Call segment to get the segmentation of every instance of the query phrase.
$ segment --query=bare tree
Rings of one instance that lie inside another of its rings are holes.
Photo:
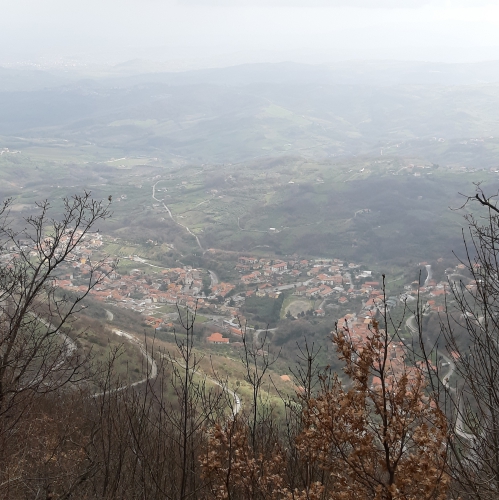
[[[420,346],[423,357],[427,364],[434,392],[446,408],[454,437],[449,443],[451,452],[449,470],[454,480],[456,495],[462,498],[495,499],[499,494],[499,209],[496,196],[487,196],[478,184],[476,195],[467,198],[464,207],[468,208],[475,204],[477,209],[464,215],[469,229],[463,235],[467,257],[460,262],[465,265],[460,276],[448,278],[451,295],[446,314],[440,320],[440,336],[437,343],[430,345],[422,324],[422,314],[417,314]],[[449,370],[442,370],[442,362],[449,366]],[[432,361],[437,360],[436,366]]]
[[[24,218],[21,224],[11,214],[12,200],[6,200],[0,210],[0,449],[8,450],[7,441],[16,437],[16,431],[39,396],[55,391],[81,376],[82,361],[77,355],[75,343],[65,334],[64,329],[74,314],[81,310],[83,300],[92,288],[100,282],[106,274],[100,270],[101,262],[89,263],[87,285],[74,294],[61,293],[57,286],[56,272],[73,257],[82,241],[96,229],[96,224],[110,217],[109,206],[93,199],[88,192],[63,199],[63,212],[60,220],[52,217],[54,209],[48,201],[37,203],[37,214]],[[3,464],[0,473],[0,485],[6,481]],[[0,456],[0,461],[5,464],[5,456]]]
[[[152,345],[149,354],[158,360],[158,375],[139,386],[115,390],[111,376],[112,362],[100,397],[93,399],[94,414],[92,427],[96,433],[88,447],[91,464],[100,464],[91,481],[92,488],[84,486],[91,498],[107,498],[134,499],[138,498],[187,499],[205,498],[207,480],[202,478],[200,463],[206,445],[207,431],[233,407],[222,388],[218,387],[215,380],[210,380],[200,371],[200,357],[194,346],[194,332],[195,314],[182,314],[178,309],[181,331],[175,333],[176,348],[171,352],[155,352]]]
[[[219,421],[210,429],[206,453],[202,461],[203,476],[207,479],[210,488],[211,498],[220,499],[268,500],[281,498],[286,490],[284,476],[286,461],[280,438],[279,427],[274,414],[274,409],[265,395],[265,382],[269,381],[269,372],[279,356],[271,353],[267,340],[268,331],[261,337],[249,341],[246,326],[241,325],[243,348],[241,357],[244,373],[244,379],[250,390],[250,397],[244,403],[243,411],[234,413],[228,418]]]
[[[316,347],[313,343],[310,347],[305,337],[303,347],[297,343],[297,364],[290,370],[299,387],[294,397],[288,398],[283,398],[286,408],[286,420],[284,437],[286,453],[286,464],[287,482],[290,491],[295,492],[297,498],[311,498],[320,493],[320,498],[326,498],[331,482],[331,478],[312,451],[311,445],[302,442],[301,447],[296,446],[300,436],[306,429],[307,421],[304,410],[308,408],[312,399],[319,396],[325,381],[331,376],[330,366],[321,370],[317,359],[321,349]]]
[[[171,427],[177,458],[175,480],[174,498],[184,499],[193,497],[203,484],[199,462],[199,457],[202,452],[203,435],[209,425],[213,425],[226,406],[227,401],[223,389],[223,384],[220,384],[222,391],[218,391],[219,387],[209,389],[207,378],[200,373],[200,366],[201,358],[194,350],[194,333],[197,309],[192,313],[186,308],[185,319],[177,305],[181,329],[180,334],[175,334],[175,342],[177,347],[176,356],[169,356],[171,374],[170,379],[165,382],[171,385],[171,390],[175,396],[172,400],[162,399],[161,404],[162,417]]]

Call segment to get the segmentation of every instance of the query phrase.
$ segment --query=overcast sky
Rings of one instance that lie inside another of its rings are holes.
[[[2,28],[0,32],[0,64],[15,61],[53,60],[60,58],[114,63],[139,58],[161,61],[188,61],[191,67],[262,61],[293,60],[320,62],[354,59],[393,59],[446,61],[499,59],[499,1],[473,0],[2,0]]]

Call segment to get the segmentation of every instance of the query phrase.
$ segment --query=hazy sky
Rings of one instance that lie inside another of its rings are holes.
[[[1,0],[0,63],[16,61],[64,58],[114,63],[136,58],[145,58],[161,61],[187,60],[193,66],[265,60],[303,60],[320,61],[354,59],[482,60],[499,58],[499,0],[282,0]]]

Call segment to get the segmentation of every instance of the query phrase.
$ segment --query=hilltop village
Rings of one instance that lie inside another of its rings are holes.
[[[321,306],[311,311],[314,316],[326,316],[326,302],[332,302],[343,305],[354,299],[365,298],[365,306],[369,311],[382,294],[379,281],[370,281],[371,271],[359,271],[360,265],[352,263],[346,264],[338,259],[314,259],[279,260],[243,255],[239,256],[234,267],[238,278],[232,282],[219,282],[217,277],[210,271],[186,266],[175,268],[163,268],[150,264],[143,258],[131,255],[120,259],[135,262],[138,266],[122,274],[119,267],[114,267],[115,257],[103,258],[99,267],[99,282],[90,292],[91,297],[97,300],[141,312],[157,329],[171,323],[171,315],[161,316],[158,312],[165,303],[226,318],[225,323],[236,325],[247,321],[240,311],[246,299],[253,296],[277,301],[284,294],[319,302]],[[94,264],[100,258],[103,236],[99,234],[82,240],[68,260],[65,272],[60,274],[55,286],[74,291],[86,291],[86,282]],[[363,283],[357,286],[351,284],[354,279]],[[152,272],[146,272],[144,266],[151,266]]]
[[[423,305],[423,315],[443,311],[445,298],[454,280],[463,283],[472,292],[477,284],[465,276],[465,266],[461,264],[445,271],[447,281],[436,282],[431,275],[431,266],[424,262],[419,264],[427,268],[427,277],[422,285],[417,281],[403,285],[399,294],[391,296],[384,296],[382,283],[376,273],[357,263],[348,263],[336,258],[326,259],[306,259],[295,256],[290,259],[274,259],[245,254],[232,256],[234,279],[229,282],[221,282],[213,271],[186,266],[171,268],[160,267],[136,255],[122,256],[123,270],[116,266],[116,258],[105,254],[106,243],[118,241],[102,234],[82,235],[74,232],[63,236],[61,242],[65,243],[71,238],[79,240],[54,282],[55,287],[74,293],[87,291],[89,278],[94,284],[89,297],[100,303],[133,310],[141,314],[145,323],[159,332],[173,333],[180,311],[196,311],[204,324],[202,341],[216,348],[220,345],[239,346],[244,331],[254,333],[265,330],[268,325],[257,324],[258,318],[254,307],[246,307],[249,301],[262,307],[271,304],[276,316],[276,327],[280,321],[298,319],[312,320],[323,318],[330,323],[332,331],[335,324],[348,331],[351,341],[357,348],[361,348],[371,334],[372,322],[385,308],[395,313],[419,299]],[[397,371],[406,370],[408,376],[418,376],[405,365],[406,353],[403,344],[395,342],[390,346],[391,368],[396,379]],[[5,264],[16,257],[17,248],[5,249],[0,259]],[[39,255],[40,248],[30,248],[27,244],[19,248],[35,258]],[[406,333],[413,334],[416,330],[409,317],[405,322]]]
[[[220,282],[214,272],[189,266],[164,268],[149,263],[135,254],[120,259],[127,264],[127,271],[121,271],[114,256],[105,256],[102,250],[107,237],[100,234],[92,234],[84,237],[67,260],[64,271],[59,273],[55,286],[74,292],[85,291],[94,265],[99,261],[98,274],[93,277],[100,279],[90,292],[92,299],[118,307],[131,309],[142,314],[146,323],[156,329],[167,330],[173,328],[178,313],[175,308],[195,310],[218,331],[206,336],[206,341],[218,344],[226,344],[239,340],[242,334],[241,324],[251,331],[256,325],[252,314],[245,315],[245,302],[258,298],[261,303],[270,301],[280,307],[279,318],[314,317],[331,317],[331,329],[338,320],[338,325],[347,325],[354,339],[360,342],[368,334],[371,321],[385,306],[381,280],[374,272],[357,263],[348,263],[336,258],[326,259],[304,259],[298,257],[284,260],[265,258],[249,255],[234,256],[234,279],[230,282]],[[405,285],[403,293],[385,298],[388,310],[416,300],[417,295],[422,300],[427,312],[443,311],[443,303],[449,287],[449,282],[437,282],[429,275],[422,286],[416,281]],[[455,268],[445,271],[449,277],[455,274],[462,277],[464,265],[460,264]],[[475,283],[469,282],[466,287],[473,289]],[[66,238],[80,236],[75,234]]]

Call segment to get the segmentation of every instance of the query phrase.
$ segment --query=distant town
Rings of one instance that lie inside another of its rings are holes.
[[[309,259],[296,258],[285,260],[262,258],[248,254],[238,256],[235,265],[237,279],[233,282],[220,282],[213,271],[186,266],[174,268],[159,267],[136,255],[130,255],[120,260],[127,263],[127,271],[122,274],[114,256],[105,256],[103,250],[105,241],[114,242],[118,240],[98,233],[84,235],[69,233],[63,237],[62,244],[70,238],[82,239],[65,263],[64,269],[53,283],[56,287],[76,293],[87,291],[89,276],[98,261],[98,274],[92,277],[98,280],[89,295],[101,303],[134,310],[142,314],[146,323],[157,330],[173,329],[178,312],[170,307],[169,313],[162,310],[166,304],[202,314],[215,330],[206,335],[206,342],[216,345],[238,343],[245,331],[254,331],[254,326],[240,311],[246,300],[252,296],[275,301],[285,294],[289,304],[301,304],[300,299],[320,305],[307,313],[316,317],[331,316],[331,330],[335,323],[348,330],[352,342],[360,348],[371,331],[372,322],[385,308],[389,310],[403,304],[415,303],[418,297],[423,305],[425,314],[444,311],[444,299],[455,275],[472,291],[477,285],[462,274],[465,268],[462,263],[446,271],[448,282],[437,282],[431,278],[431,266],[424,261],[419,264],[426,267],[427,275],[423,285],[416,281],[404,285],[404,292],[397,295],[385,297],[380,280],[372,277],[375,273],[358,263],[347,263],[337,258]],[[404,366],[405,350],[402,344],[393,343],[391,355],[396,365]],[[305,310],[289,307],[284,318],[291,319],[305,315]],[[0,258],[5,263],[16,256],[11,247]],[[350,303],[358,308],[345,314],[338,314]],[[35,259],[39,250],[20,247]],[[129,267],[136,262],[137,267]]]

